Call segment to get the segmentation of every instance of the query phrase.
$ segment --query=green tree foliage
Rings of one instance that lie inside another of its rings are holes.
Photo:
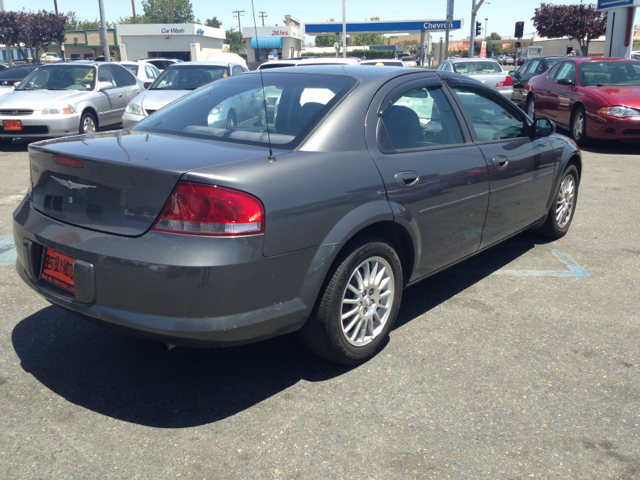
[[[493,32],[489,35],[488,40],[501,40],[501,36],[496,32]]]
[[[168,0],[144,0],[142,3],[145,19],[145,23],[171,23],[170,19],[169,4]],[[172,0],[172,7],[174,23],[178,24],[187,23],[194,23],[196,20],[193,12],[193,8],[190,0]]]
[[[342,36],[340,35],[336,41],[336,35],[331,35],[327,36],[315,36],[315,45],[318,47],[333,47],[335,42],[342,44]],[[334,22],[333,17],[328,21]]]
[[[210,19],[208,19],[205,21],[205,25],[211,27],[216,28],[220,28],[220,27],[222,24],[223,23],[216,18],[215,16]]]
[[[246,45],[241,33],[232,28],[226,31],[226,38],[225,42],[230,45],[230,49],[232,53],[238,53],[239,49],[245,49]]]
[[[64,40],[65,32],[64,26],[68,18],[64,15],[57,15],[53,12],[42,11],[36,12],[0,12],[0,41],[6,45],[16,46],[26,60],[25,47],[30,49],[35,62],[39,62],[40,49],[54,43],[59,43]]]
[[[370,34],[368,35],[355,35],[353,41],[353,45],[357,46],[372,45],[382,45],[386,44],[386,39],[383,35],[379,34]]]

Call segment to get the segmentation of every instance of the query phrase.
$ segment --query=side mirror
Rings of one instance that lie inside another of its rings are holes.
[[[149,89],[150,87],[153,83],[154,82],[148,81],[146,82],[144,82],[143,86],[145,89]]]
[[[16,87],[21,83],[21,81],[18,81],[14,82],[13,86]]]
[[[516,75],[516,72],[513,71],[509,71],[508,74],[511,78],[512,77]]]
[[[114,88],[113,84],[110,82],[98,82],[97,86],[96,91],[102,91]]]
[[[562,78],[557,81],[558,84],[563,85],[569,86],[573,86],[575,83],[574,81],[568,78]]]
[[[556,124],[552,121],[548,119],[544,118],[540,118],[535,120],[534,127],[535,137],[544,137],[552,135],[556,132]]]

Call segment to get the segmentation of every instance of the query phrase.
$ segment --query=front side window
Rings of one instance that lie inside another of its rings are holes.
[[[529,69],[529,67],[531,63],[529,61],[525,63],[516,71],[517,76],[518,75],[524,75]]]
[[[151,90],[194,90],[202,86],[229,75],[229,68],[224,66],[178,66],[169,68],[163,72],[151,88]]]
[[[571,61],[567,61],[562,64],[560,69],[554,81],[557,83],[563,80],[569,80],[575,83],[576,79],[576,64]]]
[[[472,88],[457,85],[454,89],[470,119],[478,141],[493,141],[528,136],[527,124],[515,108],[513,109],[496,101],[488,94]]]
[[[444,94],[439,86],[417,88],[406,93],[392,103],[381,116],[378,131],[378,141],[381,151],[388,153],[402,150],[427,148],[464,143],[458,123]]]
[[[459,62],[453,63],[453,68],[456,73],[469,74],[479,74],[498,73],[502,73],[502,69],[497,62],[487,61],[471,61],[467,62]]]
[[[116,87],[116,83],[114,78],[107,66],[101,66],[98,70],[98,81],[101,82],[106,82],[110,83],[115,87]]]
[[[92,90],[94,86],[94,68],[89,66],[61,65],[63,66],[43,66],[31,73],[16,89],[21,90]]]
[[[149,132],[168,133],[176,135],[265,146],[270,144],[292,148],[299,144],[306,135],[357,82],[354,78],[345,76],[309,74],[281,74],[276,72],[263,75],[264,89],[259,75],[243,75],[233,76],[222,82],[214,82],[158,111],[135,126],[134,130]],[[158,84],[162,77],[153,84]]]
[[[534,60],[530,62],[529,73],[533,75],[536,75],[543,72],[544,70],[543,71],[542,61],[540,60]]]

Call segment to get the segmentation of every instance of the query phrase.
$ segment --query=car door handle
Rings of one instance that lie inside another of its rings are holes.
[[[123,94],[119,94],[119,97],[123,97]]]
[[[398,185],[402,188],[409,188],[415,186],[420,181],[419,177],[417,173],[413,171],[405,171],[396,173],[394,177]]]
[[[507,167],[508,163],[508,159],[507,157],[502,155],[498,155],[493,158],[493,162],[495,166],[496,166],[498,170],[502,170]]]

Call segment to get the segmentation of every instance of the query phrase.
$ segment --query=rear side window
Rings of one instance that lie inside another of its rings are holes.
[[[464,143],[458,123],[444,94],[439,86],[416,88],[406,93],[385,110],[381,117],[378,130],[378,143],[382,152],[387,153],[410,149],[422,149]]]
[[[493,141],[528,136],[528,129],[524,119],[515,108],[507,107],[506,103],[499,103],[489,94],[478,89],[462,86],[455,86],[454,90],[470,119],[478,141]]]
[[[155,79],[156,77],[155,73],[151,67],[152,66],[146,65],[145,67],[145,71],[147,78],[151,79]]]
[[[231,142],[266,146],[270,144],[293,149],[311,130],[357,83],[355,79],[347,76],[308,74],[283,74],[275,72],[263,75],[264,83],[263,89],[260,75],[245,75],[231,76],[224,81],[213,82],[178,100],[139,123],[134,129],[161,133]]]
[[[136,84],[135,76],[128,71],[120,65],[111,65],[107,68],[110,68],[114,76],[119,87],[131,86]]]
[[[234,75],[238,74],[243,73],[243,69],[242,68],[238,66],[234,66],[232,72],[233,76]]]

